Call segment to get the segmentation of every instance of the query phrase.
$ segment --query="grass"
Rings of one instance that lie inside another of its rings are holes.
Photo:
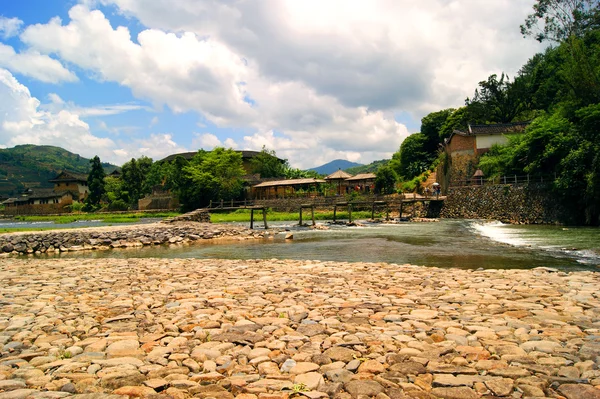
[[[211,222],[215,223],[234,222],[250,222],[250,210],[243,209],[228,213],[219,213],[211,212]],[[299,221],[299,212],[280,212],[267,210],[267,221]],[[315,220],[333,220],[333,211],[315,211]],[[353,211],[352,216],[353,220],[360,219],[371,219],[371,211]],[[336,212],[336,220],[341,220],[348,219],[348,212]],[[303,209],[303,221],[311,221],[311,212],[307,209]],[[254,221],[262,221],[262,211],[254,211]],[[385,213],[375,212],[375,218],[385,216]]]
[[[72,223],[80,221],[100,221],[106,224],[133,223],[145,218],[165,218],[180,215],[176,212],[151,213],[137,212],[135,213],[80,213],[60,215],[38,216],[15,215],[11,220],[21,222],[52,222],[58,225]],[[23,232],[42,231],[73,228],[69,226],[62,227],[58,226],[36,226],[36,227],[16,225],[15,227],[8,227],[0,228],[0,234],[4,233]]]
[[[26,216],[20,215],[14,216],[13,220],[17,221],[34,222],[53,222],[57,224],[65,224],[80,221],[100,220],[104,223],[125,223],[136,222],[144,218],[161,218],[172,217],[180,214],[175,212],[151,213],[136,212],[138,213],[83,213],[60,215],[38,216]]]

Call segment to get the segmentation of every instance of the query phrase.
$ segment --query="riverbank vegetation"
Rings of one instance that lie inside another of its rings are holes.
[[[147,212],[133,212],[131,213],[76,213],[61,215],[38,215],[34,216],[16,215],[10,220],[25,222],[52,222],[58,224],[63,224],[74,223],[80,221],[99,221],[105,223],[134,223],[146,218],[163,218],[172,217],[180,214],[176,212],[159,212],[153,213]]]
[[[464,107],[433,112],[423,118],[420,132],[406,138],[389,164],[403,181],[409,181],[434,168],[436,162],[450,162],[440,151],[440,146],[456,129],[466,131],[469,124],[486,124],[531,121],[524,133],[511,138],[506,146],[495,146],[474,166],[482,170],[486,177],[509,175],[534,175],[550,177],[552,192],[558,203],[568,210],[570,223],[600,225],[600,0],[554,1],[538,0],[534,5],[534,11],[520,28],[524,35],[551,44],[545,51],[532,57],[513,78],[501,73],[492,75],[479,83],[472,98],[467,98]]]

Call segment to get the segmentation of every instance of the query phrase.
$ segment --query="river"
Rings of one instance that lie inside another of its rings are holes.
[[[441,222],[388,224],[365,224],[361,227],[331,226],[326,230],[314,230],[306,227],[300,228],[291,223],[270,223],[271,227],[288,228],[293,235],[293,240],[285,240],[282,233],[273,240],[225,241],[208,241],[186,246],[158,247],[149,247],[108,251],[61,253],[62,257],[108,257],[209,258],[234,259],[297,259],[331,261],[375,262],[475,269],[480,268],[530,268],[543,266],[568,270],[597,270],[600,265],[600,232],[599,228],[522,225],[508,225],[497,222],[466,220],[441,220]]]

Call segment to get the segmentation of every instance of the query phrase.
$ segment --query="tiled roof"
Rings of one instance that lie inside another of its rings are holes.
[[[53,179],[49,180],[49,182],[66,182],[71,181],[82,182],[86,182],[87,184],[88,175],[86,174],[74,172],[67,171],[63,171]]]
[[[325,177],[325,180],[330,180],[347,179],[352,177],[352,175],[341,170],[339,170]]]
[[[325,183],[327,182],[321,179],[307,178],[302,179],[293,179],[273,181],[264,182],[254,186],[255,188],[259,188],[279,186],[289,186],[306,184]]]
[[[353,181],[376,179],[376,174],[372,173],[362,173],[364,174],[359,174],[353,177],[346,179],[346,181]]]

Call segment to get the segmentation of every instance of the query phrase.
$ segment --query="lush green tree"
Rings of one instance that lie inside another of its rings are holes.
[[[255,157],[250,160],[252,173],[259,174],[263,178],[271,178],[284,177],[287,168],[289,167],[286,160],[280,160],[276,155],[275,150],[268,150],[264,145],[261,152]]]
[[[86,201],[86,210],[93,210],[99,207],[101,199],[105,192],[104,182],[105,174],[99,157],[96,156],[90,160],[91,168],[89,175],[88,173],[87,183],[89,192]]]
[[[392,159],[392,166],[400,177],[406,180],[409,180],[420,174],[429,168],[429,166],[435,158],[435,154],[431,154],[425,150],[428,140],[426,136],[420,133],[414,133],[407,137],[401,144],[399,152]]]
[[[146,182],[146,178],[152,167],[152,159],[143,156],[138,159],[133,158],[122,166],[122,177],[123,184],[128,195],[130,205],[136,206],[139,199],[151,192],[151,186]]]
[[[186,211],[208,205],[209,201],[240,199],[243,189],[241,178],[245,173],[243,168],[242,155],[234,150],[217,147],[209,152],[201,150],[192,158],[188,165],[182,167],[182,172],[189,183],[186,182],[186,186],[180,189],[180,201]]]
[[[314,178],[322,178],[323,176],[316,172],[317,171],[309,170],[303,170],[296,168],[287,167],[284,172],[284,176],[282,176],[286,179],[291,179]]]
[[[442,141],[441,136],[441,131],[447,120],[456,110],[452,108],[441,110],[442,111],[433,112],[422,118],[421,123],[421,132],[427,139],[425,146],[424,151],[432,155],[436,155],[439,149],[439,147]]]
[[[390,194],[395,193],[396,189],[395,187],[397,179],[397,175],[395,171],[389,166],[380,167],[376,173],[375,184],[375,192],[379,194]]]
[[[473,118],[470,122],[488,123],[506,123],[511,122],[521,113],[528,108],[524,97],[525,88],[522,81],[511,83],[508,77],[503,73],[499,80],[496,74],[489,76],[487,80],[479,82],[479,88],[475,90],[474,99],[467,99],[466,104]]]

